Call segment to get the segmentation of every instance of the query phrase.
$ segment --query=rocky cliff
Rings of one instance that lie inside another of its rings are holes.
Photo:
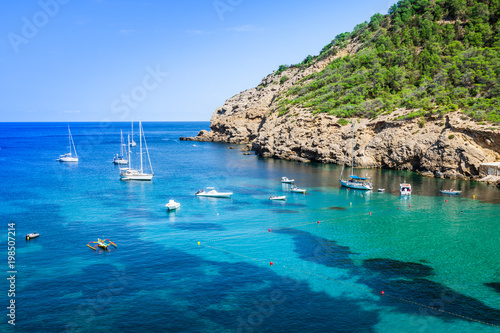
[[[211,131],[202,131],[194,138],[181,138],[189,140],[238,143],[245,144],[261,156],[306,162],[313,161],[325,163],[350,163],[353,157],[355,167],[388,168],[410,170],[431,176],[478,178],[480,163],[500,161],[500,38],[499,3],[470,0],[468,9],[457,10],[455,2],[402,0],[390,8],[388,15],[375,14],[370,21],[359,24],[353,32],[340,34],[315,57],[308,56],[299,64],[280,67],[277,71],[265,77],[258,86],[239,93],[226,101],[223,106],[216,109],[211,119]]]
[[[273,74],[266,76],[257,87],[244,91],[227,100],[222,107],[216,109],[211,119],[211,131],[201,131],[195,138],[181,138],[186,140],[221,142],[246,144],[258,154],[268,157],[305,162],[314,161],[324,163],[343,163],[345,155],[347,166],[351,163],[351,144],[354,146],[354,167],[387,168],[417,171],[429,176],[437,175],[452,178],[477,178],[480,164],[485,162],[500,161],[500,130],[490,124],[478,124],[459,111],[440,116],[423,118],[404,119],[411,110],[399,109],[389,114],[379,116],[375,119],[353,118],[354,129],[349,124],[343,126],[338,123],[339,118],[323,113],[312,114],[309,110],[293,106],[286,115],[279,115],[277,99],[294,84],[314,71],[319,71],[334,58],[356,51],[356,44],[351,44],[342,52],[302,71],[294,68],[286,70],[278,75]],[[279,84],[284,76],[289,78],[286,82]],[[351,143],[352,129],[354,133],[354,142]]]

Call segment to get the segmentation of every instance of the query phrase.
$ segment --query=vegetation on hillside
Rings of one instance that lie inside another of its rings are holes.
[[[343,118],[358,116],[373,117],[385,112],[389,113],[398,108],[405,108],[413,110],[408,117],[424,117],[434,114],[442,114],[459,109],[477,121],[500,122],[500,0],[402,0],[391,7],[387,15],[375,14],[370,21],[359,24],[353,32],[340,34],[329,44],[325,46],[317,57],[308,56],[302,63],[291,66],[282,65],[274,74],[279,74],[291,67],[305,68],[313,62],[334,54],[349,43],[355,43],[360,45],[356,54],[334,59],[323,71],[311,75],[294,84],[280,103],[280,114],[286,113],[292,105],[302,106],[317,112],[325,112]]]

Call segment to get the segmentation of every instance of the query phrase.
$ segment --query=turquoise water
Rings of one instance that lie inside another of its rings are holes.
[[[408,172],[384,170],[362,170],[374,177],[375,188],[387,188],[385,193],[352,191],[338,187],[340,167],[332,165],[303,164],[242,155],[238,148],[230,150],[226,144],[179,142],[178,137],[194,135],[201,129],[208,129],[208,123],[144,123],[155,176],[152,182],[125,182],[119,180],[118,167],[111,163],[114,154],[119,152],[120,129],[128,131],[129,123],[74,123],[71,128],[80,160],[75,166],[54,161],[59,155],[67,152],[67,123],[4,124],[0,125],[1,212],[4,232],[3,243],[7,247],[7,224],[14,222],[16,227],[16,325],[14,330],[3,313],[2,332],[102,332],[107,330],[147,332],[500,332],[500,222],[500,192],[495,188],[480,183],[423,178]],[[207,186],[235,192],[232,199],[197,198],[193,193]],[[117,244],[117,249],[105,253],[92,251],[85,244],[98,238],[109,238]],[[279,181],[282,176],[296,179],[298,186],[307,188],[306,194],[291,193]],[[397,187],[404,180],[413,184],[414,194],[409,198],[400,198]],[[465,191],[461,197],[441,196],[437,190],[451,187]],[[164,206],[171,198],[182,204],[178,211],[168,213]],[[269,202],[268,196],[284,193],[289,197],[286,202]],[[28,243],[23,236],[36,230],[42,235]],[[8,284],[4,282],[4,306],[8,305]]]

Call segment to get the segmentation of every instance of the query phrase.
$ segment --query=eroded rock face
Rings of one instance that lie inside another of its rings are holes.
[[[400,169],[418,171],[430,176],[438,174],[448,178],[471,178],[479,175],[479,163],[500,161],[500,131],[471,121],[459,112],[449,113],[445,117],[425,120],[425,124],[419,123],[419,119],[403,120],[395,120],[412,110],[397,110],[387,115],[382,115],[373,120],[363,119],[354,119],[354,142],[351,143],[352,131],[351,125],[340,126],[337,118],[326,114],[313,114],[308,110],[293,107],[284,115],[279,115],[277,99],[280,93],[286,91],[296,82],[315,71],[320,71],[335,58],[357,50],[357,44],[351,44],[339,54],[315,63],[302,71],[296,68],[289,69],[278,75],[272,74],[264,78],[258,86],[240,93],[227,100],[222,107],[216,109],[211,119],[211,132],[201,131],[193,140],[247,144],[261,156],[305,162],[311,161],[342,164],[346,153],[346,164],[350,165],[352,143],[354,147],[354,166],[359,167],[366,167]],[[280,83],[281,78],[286,75],[289,79]]]

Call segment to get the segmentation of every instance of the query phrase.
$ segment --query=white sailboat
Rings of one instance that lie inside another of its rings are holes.
[[[73,139],[71,134],[69,125],[68,124],[69,140],[69,144],[70,152],[66,154],[62,155],[61,154],[58,160],[57,158],[57,161],[64,162],[78,162],[78,158],[76,150]],[[72,152],[72,146],[75,155],[73,157]]]
[[[129,147],[128,168],[120,168],[120,176],[122,180],[132,180],[151,181],[154,175],[149,154],[145,137],[141,122],[139,122],[139,134],[140,156],[140,169],[138,170],[132,169],[131,162],[131,152]],[[143,167],[143,147],[142,142],[144,139],[144,144],[149,163],[151,173],[145,173]],[[128,145],[130,148],[130,137],[128,137]]]
[[[121,130],[121,137],[120,154],[115,155],[113,161],[114,164],[119,164],[121,165],[128,164],[128,160],[127,153],[128,149],[125,148],[126,146],[124,142],[123,133]]]
[[[354,149],[353,145],[354,139],[354,122],[352,125],[351,156],[352,154],[351,170],[351,174],[348,179],[342,179],[343,175],[345,163],[345,155],[344,158],[344,162],[342,168],[341,175],[339,179],[341,186],[342,186],[354,189],[365,190],[372,190],[373,187],[370,181],[371,177],[360,177],[354,174],[354,153],[353,155]]]
[[[132,119],[131,128],[131,140],[129,144],[130,147],[134,147],[136,146],[136,142],[133,139],[134,135],[133,134],[133,121]]]

